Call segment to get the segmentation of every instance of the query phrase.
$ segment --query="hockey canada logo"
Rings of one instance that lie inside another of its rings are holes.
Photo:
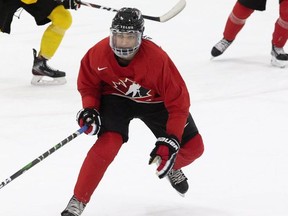
[[[113,82],[114,88],[118,90],[124,96],[135,99],[144,99],[146,100],[152,96],[151,91],[142,87],[142,86],[135,82],[127,78],[123,79],[125,80],[118,79],[120,80],[117,82]]]

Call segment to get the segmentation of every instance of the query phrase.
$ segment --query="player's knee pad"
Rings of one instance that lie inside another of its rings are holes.
[[[243,20],[244,24],[246,20],[254,11],[254,10],[247,7],[246,7],[238,2],[237,1],[233,9],[232,14],[240,20]]]
[[[186,143],[184,144],[183,149],[184,149],[186,153],[185,157],[188,159],[194,160],[202,155],[204,151],[204,146],[202,138],[202,136],[198,133],[193,137]]]
[[[114,159],[122,145],[123,141],[122,142],[122,137],[120,134],[113,132],[105,132],[100,136],[94,145],[91,149],[89,154],[91,154],[95,155],[95,157],[99,158],[104,162],[105,160],[105,163],[110,164]]]
[[[71,26],[72,22],[72,16],[70,12],[66,9],[65,9],[63,5],[60,5],[55,8],[54,9],[48,17],[51,21],[54,26],[60,29],[66,30]]]
[[[204,146],[202,138],[200,134],[197,134],[189,140],[182,146],[181,147],[178,153],[173,169],[179,169],[186,166],[190,164],[202,155],[204,151]]]

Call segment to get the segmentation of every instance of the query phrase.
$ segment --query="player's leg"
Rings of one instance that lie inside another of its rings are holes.
[[[283,47],[284,47],[287,41],[288,37],[288,0],[281,0],[279,3],[279,17],[276,21],[272,37],[272,48],[271,53],[272,57],[271,59],[271,63],[273,66],[284,67],[288,64],[288,54],[284,51]]]
[[[48,17],[51,21],[51,23],[44,32],[41,41],[39,54],[37,55],[36,50],[33,50],[34,54],[34,62],[32,72],[34,76],[31,83],[35,85],[48,84],[65,84],[66,82],[65,76],[66,76],[65,72],[54,69],[48,66],[47,61],[52,58],[60,45],[67,29],[71,26],[72,21],[72,17],[69,11],[60,5],[54,8],[54,9]],[[52,78],[52,80],[48,79],[48,80],[43,79],[44,76]]]
[[[114,159],[122,145],[123,141],[122,137],[119,133],[111,132],[104,132],[99,138],[89,151],[82,165],[74,190],[74,194],[64,211],[60,214],[63,216],[77,216],[81,215],[87,203],[89,202],[92,195],[105,173],[106,170],[111,163]]]
[[[224,31],[223,36],[223,38],[213,47],[211,51],[211,56],[216,57],[222,54],[223,54],[226,50],[231,44],[244,26],[246,22],[246,19],[255,11],[243,5],[237,1],[234,7],[227,20]]]

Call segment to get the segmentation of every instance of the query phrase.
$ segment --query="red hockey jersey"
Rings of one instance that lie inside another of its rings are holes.
[[[140,48],[128,66],[124,67],[119,65],[109,44],[109,36],[92,47],[85,55],[82,59],[77,83],[79,91],[81,95],[84,108],[95,108],[99,111],[101,95],[106,95],[111,94],[127,98],[140,103],[164,103],[169,115],[168,121],[166,126],[167,134],[174,135],[181,139],[184,128],[189,112],[190,103],[189,94],[186,85],[174,64],[166,53],[158,46],[149,40],[143,39]]]

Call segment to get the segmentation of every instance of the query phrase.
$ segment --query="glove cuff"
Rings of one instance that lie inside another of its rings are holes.
[[[97,125],[101,125],[101,120],[99,112],[96,109],[92,108],[83,108],[77,113],[76,118],[76,120],[80,126],[81,123],[88,124],[89,124],[88,120],[94,120]],[[80,122],[81,119],[84,122]]]
[[[156,146],[159,145],[165,145],[169,148],[173,150],[174,152],[178,152],[180,147],[180,145],[178,140],[176,136],[170,136],[166,137],[158,137],[156,144]]]

